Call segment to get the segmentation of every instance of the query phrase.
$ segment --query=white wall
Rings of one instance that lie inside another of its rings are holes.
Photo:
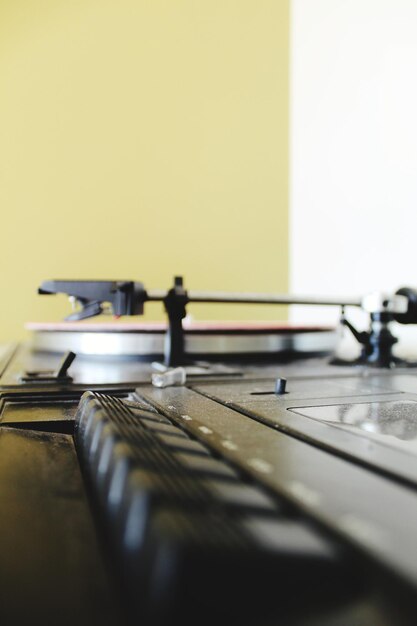
[[[292,292],[356,295],[377,289],[394,290],[403,285],[417,286],[417,0],[292,0],[291,35],[290,170],[290,283]],[[336,311],[297,309],[292,312],[293,320],[328,321],[338,318]]]

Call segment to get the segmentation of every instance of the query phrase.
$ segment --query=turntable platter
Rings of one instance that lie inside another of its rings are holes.
[[[334,349],[336,341],[336,333],[333,328],[314,326],[299,326],[282,323],[251,321],[247,322],[190,322],[184,319],[185,343],[185,352],[191,356],[250,355],[257,356],[291,352],[308,353],[322,353]],[[26,329],[32,331],[32,345],[37,350],[51,352],[61,352],[71,350],[79,354],[92,355],[156,357],[163,354],[165,334],[167,326],[165,322],[119,322],[95,323],[80,321],[76,322],[43,323],[35,322],[26,323]]]

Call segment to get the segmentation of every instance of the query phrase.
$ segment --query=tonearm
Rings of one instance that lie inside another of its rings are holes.
[[[41,295],[66,294],[80,305],[79,309],[68,316],[66,320],[80,320],[102,314],[108,306],[114,316],[143,314],[145,302],[163,302],[169,321],[165,345],[164,364],[169,367],[186,364],[187,360],[184,348],[184,336],[182,322],[186,315],[186,306],[190,303],[223,303],[340,306],[342,312],[341,323],[348,328],[362,347],[361,356],[352,363],[373,365],[379,367],[390,367],[400,364],[408,364],[393,355],[392,349],[397,341],[390,328],[392,320],[404,324],[417,324],[417,291],[410,288],[402,288],[393,294],[371,294],[363,298],[341,298],[302,296],[287,294],[239,293],[185,290],[182,277],[176,276],[172,287],[167,290],[147,290],[141,282],[129,281],[81,280],[54,280],[44,281],[38,291]],[[345,307],[360,307],[370,315],[370,326],[368,331],[359,332],[345,317]],[[346,362],[334,360],[338,364]]]

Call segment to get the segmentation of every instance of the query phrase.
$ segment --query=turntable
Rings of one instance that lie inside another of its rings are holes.
[[[45,281],[38,290],[42,295],[67,294],[78,307],[65,322],[29,324],[33,339],[28,345],[4,346],[1,356],[0,417],[0,567],[2,587],[1,617],[6,624],[192,624],[301,625],[381,625],[414,624],[417,598],[417,381],[415,363],[398,358],[395,325],[417,323],[417,293],[410,288],[358,298],[295,297],[283,295],[187,291],[180,277],[169,290],[149,290],[135,281]],[[341,307],[341,325],[357,344],[359,355],[349,358],[336,349],[340,329],[258,322],[195,322],[186,317],[189,302],[269,304],[316,304]],[[167,323],[85,320],[107,313],[118,316],[138,316],[151,301],[160,301],[167,314]],[[369,315],[369,329],[358,331],[349,320],[350,307],[361,308]]]

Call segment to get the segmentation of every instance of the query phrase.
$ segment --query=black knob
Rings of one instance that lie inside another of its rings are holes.
[[[287,380],[281,377],[276,379],[275,388],[275,394],[278,395],[282,395],[286,393],[286,386]]]

